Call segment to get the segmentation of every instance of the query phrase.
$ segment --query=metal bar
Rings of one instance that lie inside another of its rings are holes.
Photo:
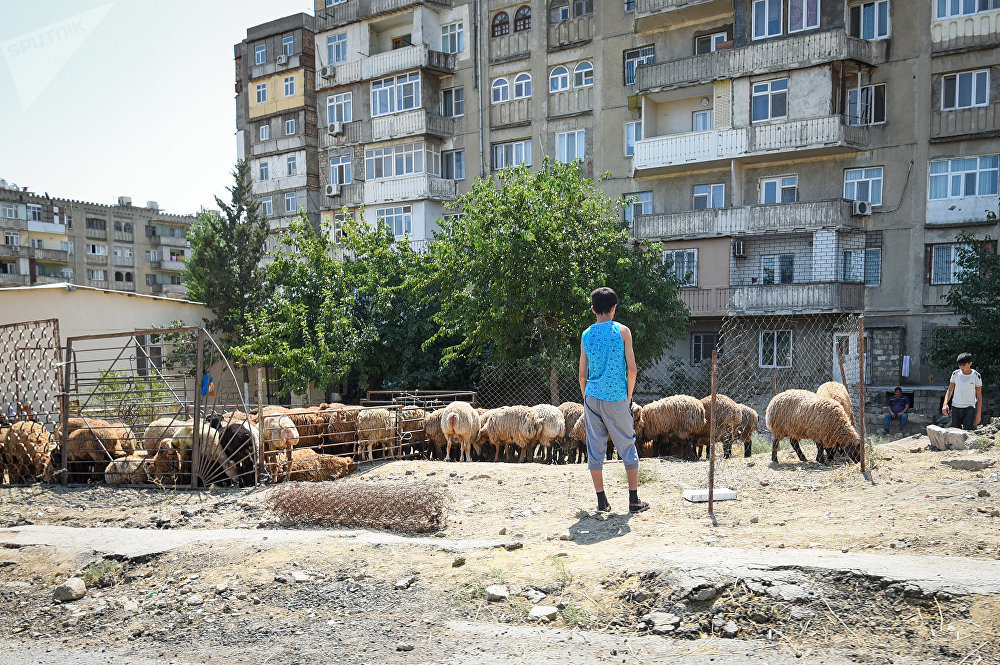
[[[194,393],[193,420],[191,485],[192,489],[197,488],[198,471],[200,462],[201,432],[200,426],[201,414],[201,391],[199,383],[202,379],[203,365],[204,331],[197,327],[197,347],[195,379],[196,387]]]
[[[154,334],[158,335],[197,331],[201,328],[197,326],[185,326],[187,327],[156,329],[143,329],[131,331],[127,333],[120,332],[78,336],[71,337],[66,341],[73,340],[75,341],[86,340],[107,339],[129,335],[129,336]]]
[[[59,468],[63,470],[60,481],[63,485],[67,484],[69,475],[68,471],[67,450],[68,425],[70,406],[70,379],[71,371],[68,365],[62,377],[63,385],[60,442],[59,441],[60,453]],[[72,340],[68,338],[66,348],[66,358],[68,362],[73,357]]]
[[[263,389],[264,385],[264,366],[258,366],[257,371],[258,413],[258,422],[257,424],[259,432],[258,443],[258,462],[255,466],[255,484],[262,484],[261,470],[264,460],[264,419],[263,414],[265,394]],[[246,416],[248,420],[247,425],[250,426],[249,419],[249,409],[247,409]]]
[[[864,333],[864,316],[859,316],[859,371],[860,419],[860,441],[861,455],[860,468],[862,473],[866,473],[866,467],[867,445],[865,427],[865,371],[866,353]]]
[[[716,426],[717,370],[717,363],[718,357],[717,350],[713,350],[712,355],[711,390],[710,414],[709,459],[708,509],[710,515],[714,514],[714,494],[715,472],[715,448]]]
[[[842,379],[842,384],[847,387],[846,373],[845,371],[842,354],[835,335],[834,337],[834,349],[837,357]],[[853,403],[850,401],[851,412],[848,414],[854,423]]]

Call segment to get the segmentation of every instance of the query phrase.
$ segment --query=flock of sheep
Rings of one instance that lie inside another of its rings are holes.
[[[71,484],[99,480],[112,484],[187,484],[196,460],[201,482],[249,486],[260,478],[272,482],[287,480],[323,480],[347,475],[361,461],[415,455],[441,459],[511,461],[516,453],[519,462],[577,463],[586,460],[586,430],[580,402],[478,409],[467,402],[457,401],[431,412],[415,407],[362,407],[333,404],[293,409],[272,405],[248,414],[237,412],[211,415],[199,422],[199,446],[195,452],[195,422],[174,417],[157,418],[138,435],[123,423],[91,418],[69,418],[66,434],[49,432],[38,422],[20,421],[0,430],[0,482],[6,473],[10,483],[57,480],[63,472]],[[844,385],[829,381],[816,391],[789,390],[774,396],[766,410],[766,424],[772,435],[772,461],[776,462],[780,442],[787,437],[801,461],[806,461],[798,441],[808,438],[817,444],[817,462],[827,462],[839,451],[856,461],[860,456],[860,440],[852,421],[851,403]],[[632,404],[639,456],[672,456],[698,460],[709,442],[711,399],[674,394],[642,406]],[[734,443],[743,443],[745,457],[751,456],[752,436],[758,429],[758,412],[719,393],[716,397],[716,437],[728,459]],[[62,460],[66,468],[54,468]]]

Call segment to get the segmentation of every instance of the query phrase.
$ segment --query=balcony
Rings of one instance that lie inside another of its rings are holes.
[[[85,263],[88,265],[100,266],[104,266],[108,264],[108,258],[106,255],[90,254],[89,253],[85,255]]]
[[[251,147],[251,155],[255,157],[262,155],[278,152],[284,152],[306,148],[306,141],[304,136],[294,136],[290,137],[285,137],[254,143]]]
[[[530,123],[532,114],[531,98],[524,98],[502,103],[490,105],[489,109],[490,127],[494,129],[500,127],[525,125]]]
[[[593,85],[549,94],[547,95],[548,111],[548,118],[578,115],[585,112],[593,111]]]
[[[454,199],[456,195],[456,181],[425,174],[416,174],[386,179],[370,180],[365,183],[364,190],[364,204],[369,205],[390,202],[397,202],[423,200],[447,200]]]
[[[332,74],[324,77],[322,69],[316,74],[316,89],[319,90],[333,86],[339,86],[382,77],[391,74],[403,72],[419,68],[425,68],[447,74],[454,74],[456,70],[456,55],[432,50],[427,45],[419,44],[374,54],[367,57],[334,65]]]
[[[354,145],[371,142],[372,138],[372,122],[359,120],[345,123],[342,123],[340,132],[336,134],[331,133],[329,124],[321,133],[322,138],[321,142],[323,149],[329,149],[347,145]]]
[[[14,218],[0,217],[0,228],[11,230],[27,230],[27,221],[23,219]]]
[[[11,258],[15,258],[28,257],[29,253],[29,249],[20,245],[10,245],[4,244],[0,246],[0,257]]]
[[[364,199],[364,183],[358,182],[346,184],[340,186],[340,193],[335,196],[330,196],[326,197],[327,209],[339,210],[344,207],[355,207],[361,204]]]
[[[729,311],[730,291],[729,287],[718,287],[714,288],[681,288],[678,293],[681,300],[687,307],[692,316],[725,316]]]
[[[106,240],[108,236],[106,229],[95,229],[87,228],[85,231],[85,236],[87,239]]]
[[[27,228],[29,232],[47,233],[61,235],[66,235],[67,230],[65,225],[53,222],[44,222],[36,220],[29,220],[27,223]]]
[[[130,232],[118,231],[114,231],[113,235],[113,239],[118,242],[133,243],[134,241],[134,234]]]
[[[295,70],[307,64],[312,65],[312,58],[305,58],[301,53],[297,53],[291,56],[286,56],[286,63],[278,65],[276,59],[270,60],[264,64],[251,66],[250,79],[256,79],[267,76],[271,76],[283,72]]]
[[[132,292],[136,292],[136,285],[134,281],[114,280],[114,289],[119,291]]]
[[[804,232],[809,233],[822,229],[834,229],[843,230],[860,228],[861,224],[851,215],[852,207],[851,202],[843,199],[836,200],[768,205],[754,205],[736,208],[719,208],[637,216],[633,230],[636,238],[650,240],[705,237],[724,237],[741,234],[786,233]]]
[[[163,290],[163,284],[153,284],[151,285],[147,285],[149,289],[151,294],[162,294]]]
[[[106,280],[88,280],[88,286],[95,288],[104,289],[109,289],[109,282]]]
[[[690,23],[703,21],[718,17],[732,17],[733,9],[731,0],[637,0],[635,7],[635,22],[637,31],[642,32],[663,29],[679,23]]]
[[[29,255],[39,261],[45,262],[66,263],[70,262],[70,256],[68,250],[62,250],[38,248],[31,248]]]
[[[940,142],[957,139],[974,138],[1000,135],[1000,102],[995,101],[988,106],[946,111],[936,110],[931,113],[931,142]]]
[[[636,177],[680,171],[695,165],[702,168],[720,168],[735,158],[746,162],[763,161],[774,155],[794,153],[796,157],[812,157],[848,153],[867,149],[869,142],[868,128],[847,125],[841,116],[834,115],[808,119],[777,121],[756,124],[750,127],[701,131],[654,137],[637,142],[633,164]]]
[[[5,273],[0,272],[0,286],[25,286],[29,284],[29,276],[25,275]]]
[[[280,176],[274,176],[265,181],[257,180],[253,181],[253,190],[256,195],[264,195],[282,190],[303,189],[307,188],[308,178],[305,167],[292,175]]]
[[[186,237],[180,236],[155,235],[151,239],[153,243],[168,247],[176,247],[183,248],[188,246],[188,242]]]
[[[427,4],[436,9],[451,8],[452,4],[451,0],[349,0],[348,2],[317,10],[316,15],[316,33],[336,28],[358,21],[386,13],[394,12],[414,6]]]
[[[845,60],[851,60],[870,65],[885,63],[887,40],[868,41],[850,37],[841,29],[822,32],[758,43],[735,49],[722,49],[717,51],[639,67],[636,72],[635,89],[637,93],[647,93],[684,87],[720,80],[785,71]]]
[[[129,267],[134,267],[136,264],[135,257],[113,256],[112,262],[114,266]]]
[[[183,259],[173,259],[165,258],[160,263],[159,269],[164,271],[173,272],[178,272],[183,271],[185,263]]]
[[[589,14],[556,23],[549,23],[548,28],[548,50],[551,51],[574,47],[592,41],[594,33],[594,14]]]
[[[161,261],[157,259],[157,260],[150,259],[149,261],[148,259],[149,267],[152,269],[159,269],[161,266]]]
[[[523,30],[496,37],[490,37],[489,42],[489,58],[490,64],[498,64],[530,57],[531,53],[530,38],[530,30]]]
[[[55,284],[68,282],[72,283],[72,279],[59,275],[36,275],[33,284],[36,285]]]
[[[995,45],[1000,38],[1000,11],[983,11],[975,14],[944,19],[932,19],[931,30],[932,52],[939,52]]]
[[[453,118],[446,118],[421,108],[408,111],[375,117],[371,121],[371,141],[382,141],[414,136],[430,135],[443,138],[455,135],[455,123]]]
[[[732,287],[730,306],[731,313],[748,314],[793,314],[854,312],[864,310],[864,285],[859,283],[803,283],[742,286]]]

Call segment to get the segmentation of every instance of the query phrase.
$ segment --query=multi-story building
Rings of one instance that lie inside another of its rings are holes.
[[[865,313],[872,360],[869,379],[877,383],[941,381],[923,357],[936,328],[957,323],[942,298],[957,280],[955,237],[964,230],[980,237],[997,234],[984,211],[997,208],[997,136],[1000,132],[1000,0],[628,0],[598,3],[591,0],[316,0],[313,24],[304,14],[252,28],[237,50],[238,62],[283,34],[272,26],[290,20],[313,29],[317,170],[315,196],[320,217],[333,222],[343,208],[365,207],[365,217],[417,242],[431,238],[447,202],[467,191],[473,180],[511,164],[582,158],[586,174],[612,173],[600,186],[611,196],[626,197],[625,214],[638,238],[664,242],[685,285],[680,292],[694,319],[690,338],[674,351],[693,367],[714,347],[724,317],[782,315],[793,324],[761,333],[756,361],[765,372],[790,365],[797,320],[813,322],[849,313]],[[814,370],[835,375],[833,341],[847,353],[857,353],[857,338],[830,331],[830,360]],[[238,80],[238,109],[256,93]],[[244,137],[257,131],[241,111],[237,123]]]
[[[133,206],[129,197],[120,197],[116,206],[55,198],[23,189],[0,179],[0,226],[4,234],[4,243],[0,247],[0,287],[21,286],[64,282],[114,290],[181,297],[187,293],[180,276],[188,252],[187,229],[197,220],[194,216],[168,214],[160,210],[156,202],[150,201],[145,207]]]

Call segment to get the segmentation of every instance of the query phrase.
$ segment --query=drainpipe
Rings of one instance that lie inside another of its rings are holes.
[[[481,178],[486,176],[486,141],[483,110],[483,87],[481,83],[480,27],[481,19],[481,0],[475,0],[474,7],[474,33],[473,37],[474,43],[475,66],[474,71],[474,87],[477,91],[481,171]]]

